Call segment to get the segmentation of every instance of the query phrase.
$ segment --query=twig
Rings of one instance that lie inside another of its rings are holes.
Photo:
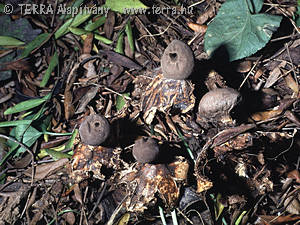
[[[140,40],[145,37],[151,37],[163,35],[166,31],[167,32],[170,27],[170,26],[174,24],[176,19],[178,19],[180,15],[178,15],[175,19],[174,21],[171,21],[165,30],[159,33],[147,35],[144,35],[137,39]]]
[[[246,76],[238,89],[239,92],[240,90],[250,75],[255,67],[256,67],[258,63],[262,56],[260,56],[256,61],[254,65],[253,65],[251,69]]]
[[[201,1],[194,3],[187,7],[190,8],[191,8],[195,6],[204,2],[205,2],[205,0],[201,0]]]
[[[107,184],[105,181],[103,186],[102,184],[102,188],[99,198],[98,197],[97,201],[92,210],[90,213],[89,217],[88,215],[88,219],[89,221],[92,216],[94,212],[99,205],[101,201],[106,190]]]
[[[103,86],[99,85],[102,87],[106,90],[118,95],[121,97],[125,98],[127,100],[132,100],[130,97],[123,95],[111,89],[106,87],[107,86]]]

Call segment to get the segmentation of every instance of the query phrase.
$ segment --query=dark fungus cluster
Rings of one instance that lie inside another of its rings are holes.
[[[230,118],[230,113],[234,107],[238,105],[241,101],[241,96],[239,92],[231,88],[219,88],[210,91],[204,95],[200,101],[198,109],[198,116],[204,120],[213,120],[222,121]],[[192,72],[194,67],[194,58],[193,53],[189,46],[183,42],[178,40],[174,40],[166,48],[161,60],[161,63],[164,79],[183,80],[187,79]],[[101,145],[108,137],[110,133],[110,125],[106,118],[100,115],[94,114],[96,115],[91,115],[85,118],[79,129],[81,139],[82,143],[94,146]],[[149,137],[143,137],[135,141],[132,153],[136,160],[141,163],[150,163],[155,161],[159,153],[159,147],[155,140]]]

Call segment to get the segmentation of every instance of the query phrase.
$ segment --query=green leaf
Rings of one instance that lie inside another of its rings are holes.
[[[124,54],[123,44],[124,36],[124,32],[123,32],[119,35],[116,46],[115,51],[116,52],[120,54]]]
[[[6,173],[2,173],[4,174],[0,175],[0,184],[5,184],[6,177]],[[1,10],[0,9],[0,11],[1,11]]]
[[[86,0],[76,0],[72,5],[70,9],[71,11],[72,12],[73,12],[72,10],[75,10],[79,8],[80,7],[82,7],[82,3]],[[72,15],[72,13],[67,13],[63,15],[59,18],[63,20],[64,19],[69,19]],[[65,10],[65,8],[63,4],[59,4],[59,7],[62,6],[62,7],[61,11]],[[60,9],[58,8],[58,13]]]
[[[8,115],[11,114],[16,113],[30,109],[40,105],[51,98],[51,93],[50,93],[42,98],[36,99],[32,99],[25,101],[19,103],[14,106],[7,109],[4,113],[4,115]]]
[[[95,34],[94,37],[95,39],[100,41],[104,43],[105,44],[109,45],[113,43],[114,42],[109,39],[107,39],[107,38],[97,34]]]
[[[125,28],[125,32],[127,36],[130,48],[133,53],[134,53],[134,43],[132,31],[131,25],[129,19],[128,22],[126,24]]]
[[[222,213],[225,207],[224,206],[220,201],[221,197],[221,195],[219,192],[216,199],[216,204],[215,208],[216,214],[215,213],[216,217],[216,220],[218,220],[218,219]]]
[[[76,35],[80,35],[78,36],[85,34],[89,32],[85,30],[80,28],[72,27],[67,28],[71,31],[69,32],[71,32]]]
[[[37,128],[42,131],[43,134],[45,134],[45,131],[46,133],[49,126],[51,123],[52,116],[51,114],[38,121],[37,126],[38,124]]]
[[[75,129],[71,137],[66,144],[52,148],[50,149],[57,152],[70,149],[71,150],[73,147],[75,140],[76,137],[78,133],[78,129]],[[43,158],[49,154],[48,152],[47,154],[47,149],[42,149],[40,153],[38,155],[39,158]],[[69,150],[68,155],[73,155],[73,151],[70,151]],[[61,136],[63,134],[62,132]]]
[[[24,134],[23,133],[25,129],[27,126],[26,125],[16,126],[16,137],[19,141],[20,140],[19,136],[20,138],[23,134],[23,136],[22,143],[28,147],[31,147],[35,142],[42,134],[42,132],[38,131],[38,130],[31,126],[29,126],[27,130],[26,130]],[[24,150],[25,152],[25,149]]]
[[[40,87],[45,87],[49,79],[51,74],[54,69],[58,64],[58,56],[57,52],[55,52],[51,59],[48,67],[44,75],[41,84],[40,82]]]
[[[45,104],[43,105],[42,106],[36,114],[35,113],[31,119],[33,121],[40,119],[44,114],[46,110]],[[52,94],[53,93],[50,93],[49,97],[50,98],[46,100],[49,100],[51,98]]]
[[[259,12],[262,8],[263,4],[263,0],[246,0],[247,2],[248,8],[251,14],[258,13],[259,13]]]
[[[21,17],[17,19],[11,20],[11,17],[8,15],[3,15],[1,16],[0,17],[0,36],[8,36],[16,38],[16,39],[24,41],[26,44],[32,41],[37,35],[41,33],[41,29],[33,29],[32,25],[30,23],[27,18]],[[10,62],[16,60],[22,52],[23,51],[18,49],[18,51],[14,51],[9,54],[3,55],[0,59],[0,64]],[[0,74],[0,81],[5,80],[11,78],[12,73],[11,69],[7,71],[1,71]],[[5,47],[6,46],[0,46],[1,51],[2,53]]]
[[[232,61],[249,56],[253,54],[265,46],[270,39],[274,31],[276,31],[280,24],[282,18],[283,17],[265,14],[251,14],[247,4],[247,0],[227,0],[221,7],[216,17],[214,18],[213,22],[209,24],[205,37],[205,51],[210,55],[218,48],[222,46],[226,47],[229,53],[230,61]],[[254,7],[260,8],[261,3],[254,1]]]
[[[89,19],[89,18],[92,14],[85,13],[83,14],[77,14],[72,22],[70,26],[75,27],[79,26],[80,25],[85,22],[85,21]]]
[[[75,129],[71,137],[65,146],[65,149],[72,149],[75,141],[75,139],[78,133],[78,129]]]
[[[133,14],[136,8],[137,9],[146,9],[150,7],[145,6],[143,3],[138,0],[106,0],[104,7],[106,7],[112,10],[113,11],[123,13],[128,13]]]
[[[73,20],[73,18],[68,19],[57,31],[56,31],[54,35],[55,37],[55,39],[58,39],[59,38],[68,32],[68,29],[71,24]]]
[[[27,125],[31,124],[32,121],[30,120],[19,120],[17,121],[10,121],[0,122],[0,127],[7,127],[16,126],[23,125]]]
[[[239,225],[241,223],[244,216],[247,212],[248,211],[243,211],[237,219],[234,224],[237,225]]]
[[[162,223],[162,225],[167,225],[164,213],[163,209],[160,205],[159,207],[159,212]]]
[[[54,34],[56,39],[57,39],[62,36],[69,32],[69,27],[77,27],[83,23],[87,20],[89,19],[89,17],[93,14],[89,14],[86,13],[82,14],[78,14],[73,18],[71,18],[64,23]]]
[[[45,152],[49,155],[55,160],[58,160],[64,158],[71,158],[72,156],[66,153],[61,152],[53,150],[54,149],[45,149]]]
[[[98,17],[96,21],[92,23],[86,25],[84,28],[86,31],[92,31],[96,29],[105,23],[106,17],[102,16],[100,17]]]
[[[124,106],[126,103],[125,98],[124,100],[124,96],[129,97],[130,95],[130,93],[124,93],[123,96],[119,96],[119,94],[116,99],[116,107],[117,111],[118,111],[122,110]]]
[[[300,28],[300,0],[298,0],[298,4],[297,8],[295,21],[298,28],[299,26]]]
[[[297,27],[300,27],[300,17],[296,19],[296,23]]]
[[[26,144],[30,144],[32,145],[43,133],[30,126],[31,123],[36,120],[40,118],[45,112],[45,105],[43,105],[35,115],[30,115],[25,117],[25,120],[13,121],[2,122],[1,124],[5,127],[9,125],[13,126],[17,126],[11,130],[10,135],[11,137],[15,137],[19,142],[25,142],[24,144],[28,146],[26,147],[31,147]],[[10,149],[8,152],[3,158],[0,163],[0,166],[7,160],[14,151],[18,148],[19,144],[8,140],[7,143],[9,147],[10,145]],[[15,154],[16,155],[20,154],[20,153],[25,151],[25,149],[20,147]],[[52,94],[53,93],[50,93],[44,97],[47,100],[51,98]],[[37,139],[36,140],[32,139],[32,137]],[[33,136],[29,134],[34,133]],[[42,123],[41,127],[41,129],[43,125]],[[25,135],[26,136],[26,138],[24,140]],[[27,131],[26,135],[25,134]],[[31,138],[29,137],[32,136]]]
[[[0,45],[5,46],[19,46],[24,44],[26,43],[15,38],[7,36],[0,36]]]
[[[10,136],[14,136],[16,140],[23,143],[25,146],[30,147],[31,147],[42,134],[42,133],[37,130],[31,126],[24,125],[20,125],[12,129]],[[8,139],[7,143],[10,147],[10,151],[6,154],[5,159],[20,145],[16,143],[9,140]],[[26,151],[26,149],[22,147],[20,147],[16,152],[14,155],[15,156],[20,156],[18,155]]]
[[[0,166],[2,166],[2,165],[7,159],[16,149],[18,146],[18,144],[9,140],[7,140],[6,144],[7,142],[7,144],[10,148],[10,149],[7,153],[2,159],[0,162]],[[10,136],[14,137],[15,135],[16,128],[13,128],[10,133]]]
[[[47,33],[43,33],[39,35],[35,38],[35,39],[26,45],[24,51],[23,51],[21,56],[20,57],[20,58],[24,58],[28,56],[33,50],[41,46],[45,40],[47,40],[51,34]]]

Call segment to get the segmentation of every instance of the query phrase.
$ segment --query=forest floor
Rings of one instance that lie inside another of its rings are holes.
[[[119,224],[222,224],[226,225],[253,224],[265,225],[286,224],[300,224],[300,136],[298,132],[300,125],[299,77],[300,51],[300,3],[292,0],[201,0],[169,0],[140,1],[136,0],[52,1],[27,1],[10,0],[0,4],[0,134],[0,224]],[[178,59],[188,77],[174,79],[167,74],[181,74],[180,66],[169,66],[170,61]],[[186,50],[171,49],[174,40],[180,40]],[[170,57],[164,65],[163,56]],[[79,15],[79,9],[89,10]]]

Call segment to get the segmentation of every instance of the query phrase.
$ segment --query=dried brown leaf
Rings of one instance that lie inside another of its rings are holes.
[[[295,39],[295,41],[288,47],[289,49],[289,55],[286,47],[281,48],[280,50],[271,57],[272,59],[276,58],[276,60],[272,60],[265,65],[266,68],[271,71],[277,68],[284,68],[288,70],[292,69],[291,68],[290,64],[286,64],[286,62],[290,62],[290,58],[291,58],[294,65],[299,65],[300,63],[300,53],[299,55],[300,47],[300,39]],[[283,62],[284,64],[281,63]]]
[[[158,184],[158,193],[159,193],[161,197],[167,205],[168,206],[171,208],[173,208],[177,202],[180,193],[175,181],[170,177],[165,177],[165,178],[161,180]]]
[[[39,165],[35,168],[34,179],[38,180],[42,180],[43,179],[51,174],[55,173],[58,170],[65,166],[68,161],[68,159],[64,158],[53,162],[41,164]],[[28,168],[24,173],[26,175],[30,177],[32,176],[32,168]]]
[[[73,191],[74,191],[75,198],[81,205],[83,204],[82,195],[81,191],[79,187],[79,184],[75,184],[73,187]]]
[[[213,148],[214,151],[216,155],[222,154],[229,151],[236,150],[240,150],[244,149],[253,145],[253,136],[249,133],[245,133],[237,136],[222,144]]]
[[[284,114],[290,121],[294,123],[299,127],[300,127],[300,120],[296,117],[294,113],[293,113],[289,110],[287,110]]]
[[[283,112],[280,110],[269,110],[271,111],[257,112],[251,115],[251,118],[250,116],[249,121],[252,121],[253,120],[257,122],[260,121],[264,121],[280,115]]]
[[[212,18],[215,14],[215,9],[213,7],[209,7],[204,13],[201,13],[201,14],[197,19],[196,23],[201,24],[202,24],[206,23],[208,19]]]
[[[142,110],[144,114],[143,117],[146,123],[150,125],[153,120],[157,110],[167,114],[171,108],[178,112],[185,113],[191,110],[194,106],[195,102],[195,98],[193,94],[194,85],[189,82],[185,80],[181,80],[163,79],[163,75],[159,73],[152,81],[148,86],[144,93],[142,97]]]
[[[68,120],[74,115],[75,111],[74,106],[72,101],[73,97],[71,91],[67,89],[65,89],[64,98],[64,106],[65,116],[66,120]]]
[[[196,23],[188,22],[187,24],[189,27],[191,29],[195,32],[203,34],[206,33],[207,27],[207,25],[201,25]]]
[[[275,69],[271,71],[269,76],[264,86],[264,88],[268,88],[274,85],[278,80],[281,74],[281,72],[279,68],[275,68]]]
[[[176,161],[171,163],[167,165],[167,167],[171,173],[173,177],[175,177],[177,180],[186,181],[188,177],[189,164],[188,163],[183,157],[178,157]]]
[[[122,184],[123,182],[127,183],[127,188],[130,192],[131,197],[126,203],[128,211],[137,212],[142,212],[146,209],[153,205],[157,201],[156,194],[159,194],[160,198],[164,201],[167,207],[173,208],[176,204],[179,197],[180,190],[177,184],[178,181],[183,181],[186,177],[188,166],[187,162],[183,157],[179,157],[176,161],[172,163],[167,165],[161,164],[139,164],[132,170],[127,171],[129,172],[124,171],[124,175],[122,177]]]
[[[255,127],[255,125],[253,124],[248,124],[246,125],[241,125],[237,127],[231,128],[229,128],[218,133],[215,138],[213,142],[212,147],[213,148],[224,143],[237,136]],[[247,142],[248,144],[249,135],[244,136],[246,137],[241,136],[241,139],[236,139],[239,141],[241,141],[245,144],[241,144],[243,146],[248,145]],[[232,143],[232,145],[239,149],[238,145],[240,145],[240,142],[234,143],[234,140]],[[240,140],[244,138],[245,138],[244,141]]]
[[[258,82],[257,81],[263,74],[264,73],[263,70],[259,69],[255,72],[254,77],[254,82]]]
[[[115,14],[114,12],[110,10],[108,13],[104,26],[104,31],[107,38],[110,39],[112,36],[113,31],[115,23]]]
[[[84,112],[85,109],[89,102],[95,97],[97,93],[99,88],[96,86],[92,86],[94,87],[91,87],[83,97],[79,100],[79,104],[75,113],[76,114]]]
[[[259,218],[261,221],[262,222],[258,224],[266,224],[271,225],[284,224],[289,222],[296,221],[300,220],[300,216],[293,215],[289,214],[291,215],[283,216],[276,216],[260,215]]]
[[[3,63],[0,67],[0,71],[13,70],[19,70],[28,71],[32,71],[32,68],[29,61],[25,59],[20,59],[20,60],[8,62],[7,63]]]
[[[300,184],[300,174],[298,170],[294,170],[290,171],[287,175],[288,178],[291,178],[296,180],[296,182]]]
[[[237,72],[244,73],[246,73],[250,71],[252,66],[252,62],[248,60],[247,61],[243,61],[239,63],[238,63],[237,67],[236,71],[237,69]]]
[[[100,53],[105,54],[110,62],[114,63],[121,66],[131,69],[139,70],[143,68],[142,67],[129,58],[123,55],[117,53],[113,51],[107,50],[101,50]]]
[[[300,213],[300,193],[299,193],[294,196],[289,196],[289,197],[285,199],[284,204],[285,208],[286,206],[286,211],[292,214],[299,215]]]
[[[19,190],[13,194],[7,199],[5,204],[0,204],[0,223],[5,224],[16,224],[19,219],[21,214],[24,209],[24,204],[22,204],[22,202],[26,202],[27,197],[30,190],[30,186],[28,185],[23,184]]]
[[[84,41],[83,50],[83,54],[90,54],[93,46],[93,33],[89,33],[85,39]]]
[[[96,69],[94,64],[95,60],[90,60],[85,63],[84,64],[83,66],[86,70],[86,74],[85,74],[87,78],[93,77],[93,76],[97,75]],[[86,59],[88,59],[92,56],[89,54],[81,54],[79,58],[80,62],[82,62]]]
[[[69,225],[74,225],[76,221],[76,220],[75,216],[73,212],[66,212],[68,213],[64,213],[62,216],[66,221]],[[66,210],[71,210],[71,208],[67,207]]]
[[[295,81],[291,75],[292,74],[288,74],[288,75],[284,77],[284,79],[288,87],[294,92],[295,96],[297,96],[299,91],[299,87],[297,83]]]
[[[213,187],[213,183],[211,181],[204,177],[199,175],[196,175],[197,181],[197,193],[201,193],[202,192],[208,190],[212,187]]]
[[[121,165],[124,162],[120,158],[120,149],[105,148],[107,147],[85,145],[81,143],[75,147],[74,154],[72,158],[72,166],[73,170],[71,174],[70,173],[71,178],[78,182],[79,182],[90,177],[90,174],[92,171],[95,178],[103,180],[106,177],[101,173],[101,169],[106,168],[110,168],[115,170],[119,170]]]

